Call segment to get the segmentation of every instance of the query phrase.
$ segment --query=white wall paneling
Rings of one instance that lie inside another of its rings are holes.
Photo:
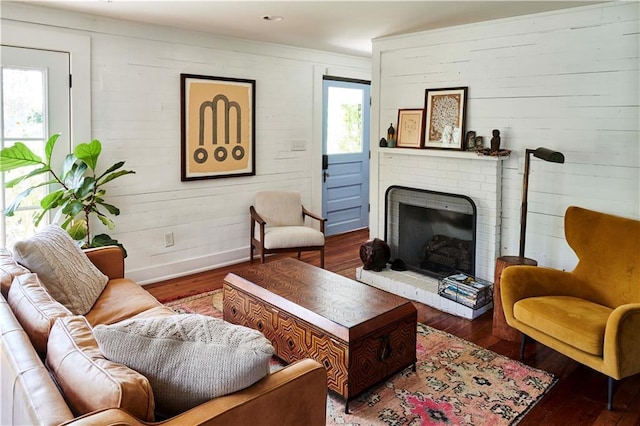
[[[502,164],[501,255],[518,254],[523,161],[524,149],[542,146],[564,152],[566,164],[554,164],[531,158],[526,256],[537,259],[540,265],[571,269],[575,266],[575,256],[564,240],[563,215],[568,206],[575,205],[629,217],[640,218],[640,17],[638,2],[615,2],[373,40],[373,92],[372,146],[384,135],[390,122],[397,122],[397,109],[423,107],[425,88],[468,86],[467,130],[474,130],[489,143],[492,128],[501,129],[503,147],[514,151]],[[415,167],[416,160],[409,155],[399,164],[385,160],[379,149],[373,149],[371,195],[372,201],[371,236],[380,236],[384,231],[384,186],[393,183],[388,176],[405,176],[407,168]],[[420,178],[427,189],[438,183],[437,176],[431,176],[440,166],[426,165],[430,170],[416,170],[415,179]]]
[[[137,174],[112,181],[107,190],[108,200],[122,209],[112,235],[124,244],[130,254],[126,261],[127,275],[143,284],[246,260],[249,254],[249,208],[257,191],[265,189],[287,189],[301,191],[305,205],[319,208],[319,180],[313,173],[320,174],[320,130],[316,117],[321,116],[315,88],[323,76],[317,69],[330,70],[345,75],[370,76],[370,60],[318,51],[225,38],[205,34],[102,18],[21,4],[2,4],[3,39],[6,23],[15,23],[30,30],[59,32],[87,37],[91,44],[91,69],[85,73],[91,78],[91,113],[92,137],[103,141],[103,168],[121,159]],[[180,73],[186,73],[256,80],[256,176],[180,182]],[[175,246],[165,248],[164,235],[170,231],[174,234]],[[303,141],[308,148],[303,151],[292,151],[292,141]]]

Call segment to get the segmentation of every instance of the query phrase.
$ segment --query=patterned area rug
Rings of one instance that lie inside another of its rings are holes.
[[[344,413],[344,400],[331,393],[327,401],[327,425],[394,425],[515,425],[550,390],[557,380],[553,375],[530,367],[504,356],[495,353],[449,334],[418,323],[417,350],[417,371],[408,368],[350,403],[350,414]],[[165,303],[179,313],[197,313],[221,318],[222,300],[222,290],[217,290]],[[281,368],[274,364],[274,369]]]

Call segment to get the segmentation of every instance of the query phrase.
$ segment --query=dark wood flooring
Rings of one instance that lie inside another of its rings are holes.
[[[620,381],[616,385],[613,411],[606,410],[607,388],[607,377],[588,368],[540,344],[528,344],[524,363],[555,374],[560,380],[543,399],[529,412],[519,425],[640,425],[640,374]],[[519,359],[519,344],[502,340],[492,335],[492,312],[487,313],[472,321],[444,313],[425,305],[414,302],[418,310],[418,321],[452,334],[498,353],[515,359]],[[222,287],[223,278],[228,272],[237,271],[247,266],[248,262],[242,263],[167,281],[146,285],[145,289],[161,301],[165,301]],[[362,265],[359,256],[359,245],[368,239],[368,230],[365,229],[327,238],[325,253],[325,266],[327,270],[355,279],[355,269]],[[319,266],[319,256],[317,252],[302,253],[303,261]],[[276,255],[270,259],[297,255],[293,253]]]

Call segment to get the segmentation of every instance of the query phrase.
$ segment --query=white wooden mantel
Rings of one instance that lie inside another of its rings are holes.
[[[510,155],[510,153],[498,156],[486,155],[481,154],[475,151],[469,151],[442,149],[430,149],[400,148],[378,147],[379,152],[385,155],[391,154],[396,155],[414,155],[432,157],[444,157],[466,159],[472,159],[494,161],[500,161],[508,159]]]

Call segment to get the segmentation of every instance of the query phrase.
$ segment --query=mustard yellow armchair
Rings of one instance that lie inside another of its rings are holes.
[[[523,333],[521,355],[523,359],[527,336],[583,364],[608,376],[608,410],[612,409],[614,381],[640,373],[640,221],[610,215],[572,206],[567,209],[565,216],[565,234],[567,242],[575,252],[579,260],[574,270],[570,272],[534,266],[512,266],[504,270],[501,279],[501,296],[505,317],[508,324]]]

